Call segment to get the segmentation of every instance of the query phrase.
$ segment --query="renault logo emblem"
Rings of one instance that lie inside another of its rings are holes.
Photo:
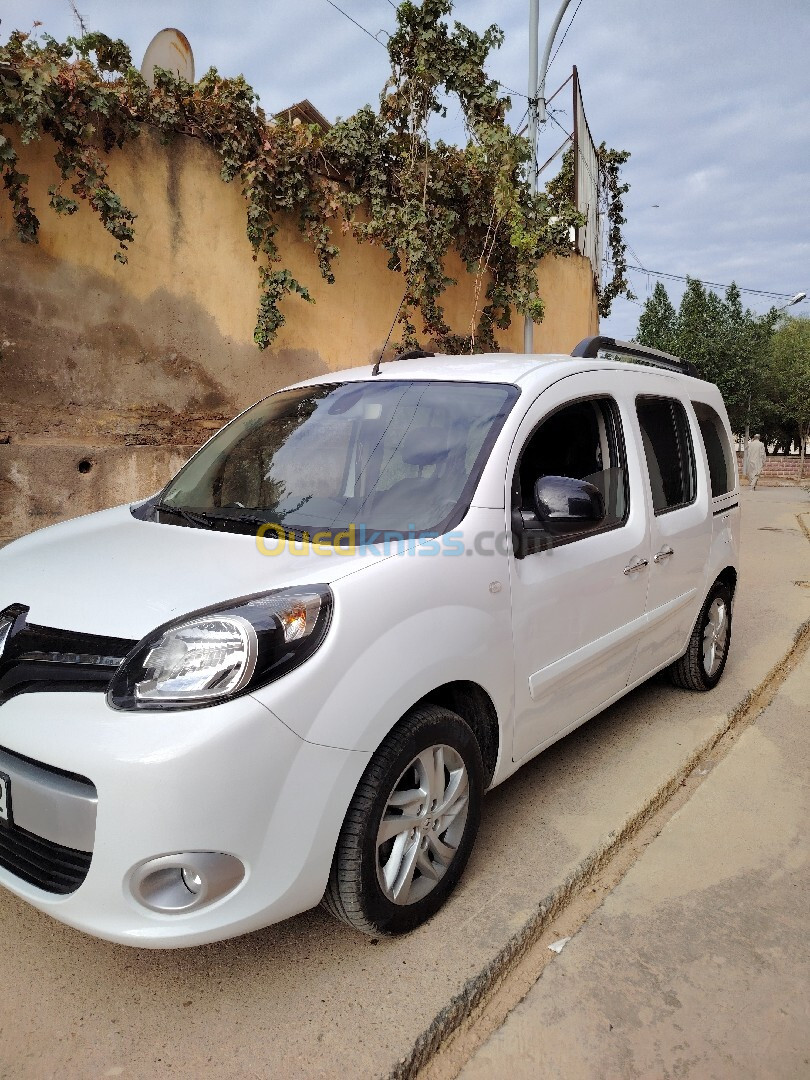
[[[0,616],[0,658],[2,658],[8,636],[15,620],[7,615]]]
[[[29,610],[27,606],[13,603],[0,612],[0,660],[1,662],[8,640],[12,634],[22,628]]]

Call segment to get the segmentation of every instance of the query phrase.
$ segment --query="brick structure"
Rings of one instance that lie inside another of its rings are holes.
[[[767,456],[762,473],[762,477],[782,478],[796,480],[800,480],[801,460],[799,455],[789,455],[775,454]],[[804,474],[803,479],[810,480],[810,458],[806,457],[804,464]],[[742,475],[743,452],[737,451],[738,472]]]

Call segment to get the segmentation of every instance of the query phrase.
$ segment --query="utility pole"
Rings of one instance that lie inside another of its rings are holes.
[[[536,193],[538,181],[537,141],[538,131],[538,65],[539,43],[539,0],[529,0],[529,45],[528,108],[529,118],[528,137],[531,148],[530,173],[531,194]],[[533,353],[533,322],[527,314],[524,323],[524,353]]]
[[[563,0],[556,16],[546,43],[541,64],[538,66],[539,40],[539,0],[529,0],[529,45],[528,112],[529,116],[528,137],[531,146],[530,181],[532,194],[536,193],[538,184],[537,141],[539,124],[546,122],[545,84],[551,50],[563,16],[571,0]],[[530,317],[526,315],[524,323],[524,353],[533,353],[533,323]]]

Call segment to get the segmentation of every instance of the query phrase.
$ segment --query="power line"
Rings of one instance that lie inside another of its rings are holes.
[[[495,80],[497,86],[504,90],[506,90],[509,94],[529,100],[527,95],[520,92],[512,89],[508,86],[499,81]]]
[[[565,31],[547,67],[546,72],[548,72],[563,44],[568,32],[569,31],[583,0],[579,0],[577,5]]]
[[[639,266],[628,264],[626,269],[653,276],[681,281],[696,281],[702,285],[717,288],[728,289],[731,285],[698,279],[692,276],[686,276],[652,270]],[[740,292],[775,298],[789,299],[796,294],[770,291],[740,287],[733,283]]]
[[[557,120],[554,114],[555,110],[549,109],[547,113],[548,118],[560,128],[569,138],[573,138],[573,135],[567,131],[563,125]]]
[[[385,48],[385,44],[375,35],[335,3],[334,0],[326,0],[326,2],[378,44]],[[520,91],[516,91],[502,82],[495,80],[497,86],[506,91],[511,95],[528,100],[528,96]],[[398,6],[391,0],[387,0],[390,6],[396,11]],[[381,30],[377,33],[384,33],[390,37],[386,30]]]
[[[380,39],[369,31],[369,30],[331,0],[326,0],[326,2],[362,31],[380,46],[386,48],[385,44],[379,40]],[[379,32],[387,33],[386,31],[377,31]]]
[[[515,126],[516,132],[518,135],[522,135],[525,128],[521,126],[526,118],[529,110],[528,105],[520,120]]]
[[[643,268],[642,261],[628,241],[625,240],[625,245],[627,249],[630,253],[635,259],[640,269],[647,273],[646,268]]]

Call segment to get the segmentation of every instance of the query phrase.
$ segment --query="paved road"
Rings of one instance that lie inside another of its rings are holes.
[[[470,866],[453,900],[431,923],[404,939],[373,941],[336,924],[318,910],[235,941],[179,952],[153,953],[95,941],[46,918],[5,892],[0,893],[0,1074],[3,1078],[187,1076],[202,1070],[210,1077],[374,1077],[389,1074],[455,998],[459,1009],[503,951],[537,922],[539,909],[566,891],[568,882],[691,761],[697,749],[726,726],[727,716],[791,646],[797,627],[810,616],[810,590],[793,582],[810,579],[810,549],[796,516],[810,508],[806,495],[793,487],[743,491],[743,577],[735,614],[735,638],[724,679],[713,694],[694,696],[657,681],[640,689],[542,755],[486,799],[483,827]]]
[[[720,1080],[810,1077],[810,939],[806,930],[810,899],[810,803],[806,779],[810,765],[810,656],[808,652],[770,705],[671,820],[609,897],[545,970],[529,994],[461,1072],[459,1080],[486,1080],[501,1075],[517,1080],[671,1077]]]

